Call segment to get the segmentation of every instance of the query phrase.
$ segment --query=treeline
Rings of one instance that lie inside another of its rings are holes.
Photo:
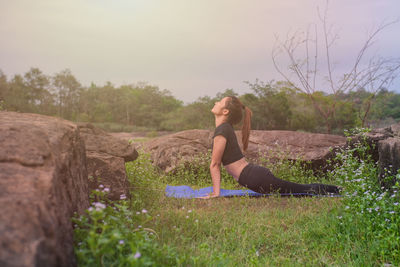
[[[362,88],[347,94],[335,96],[320,92],[312,93],[313,102],[309,96],[283,82],[271,82],[265,83],[257,80],[253,83],[247,82],[250,93],[239,95],[232,89],[217,93],[215,97],[201,97],[188,105],[175,98],[168,90],[161,90],[157,87],[144,83],[140,83],[116,87],[109,82],[102,86],[92,84],[88,87],[82,86],[69,70],[64,70],[51,76],[45,74],[37,68],[32,68],[23,75],[16,75],[9,79],[0,70],[0,109],[10,111],[29,112],[61,117],[69,120],[99,123],[117,123],[123,125],[129,125],[148,130],[161,130],[176,131],[190,129],[206,129],[214,127],[213,116],[210,111],[216,100],[228,95],[236,95],[248,106],[253,110],[252,128],[262,130],[298,130],[312,132],[326,132],[341,133],[346,129],[358,126],[373,126],[380,127],[400,120],[400,94],[383,89],[376,93],[371,93]],[[316,99],[320,108],[334,104],[335,112],[328,122],[322,118],[320,113],[315,107]]]

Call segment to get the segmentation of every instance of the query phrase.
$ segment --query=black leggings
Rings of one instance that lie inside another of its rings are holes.
[[[332,193],[339,194],[339,188],[333,185],[319,184],[300,184],[282,180],[274,176],[268,168],[267,168],[249,163],[242,171],[240,175],[238,180],[239,184],[259,193],[265,194],[274,192],[287,194],[293,193],[297,194],[301,193],[306,194],[323,194]]]

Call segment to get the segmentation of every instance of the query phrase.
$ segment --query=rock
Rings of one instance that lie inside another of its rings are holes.
[[[57,118],[34,114],[27,114],[12,112],[0,112],[0,205],[2,209],[0,216],[0,266],[76,266],[76,259],[73,248],[73,230],[71,218],[75,212],[82,214],[89,206],[88,186],[84,143],[80,139],[78,127],[73,123]]]
[[[389,175],[396,175],[400,168],[400,123],[397,123],[385,128],[374,129],[370,132],[365,134],[365,142],[369,145],[370,149],[370,154],[373,160],[379,164],[379,180],[382,186],[389,187],[395,183],[397,179],[388,180],[386,177],[385,170],[390,171]],[[361,135],[351,137],[348,143],[349,146],[353,146],[357,142],[363,141]]]
[[[335,135],[321,134],[301,132],[291,131],[268,131],[252,130],[250,136],[248,150],[245,152],[245,156],[253,161],[257,161],[262,156],[277,158],[282,156],[287,159],[292,160],[299,160],[303,162],[311,162],[311,167],[316,170],[326,166],[326,160],[332,157],[334,151],[346,145],[346,138],[341,136]],[[237,132],[239,141],[241,138],[241,134]]]
[[[129,181],[128,183],[125,167],[125,162],[133,161],[138,157],[138,153],[133,145],[130,145],[128,141],[115,137],[96,127],[89,123],[79,123],[80,134],[86,145],[87,167],[89,178],[89,190],[91,191],[98,188],[101,183],[105,187],[111,189],[107,196],[110,200],[118,200],[121,194],[129,195]]]
[[[193,156],[207,153],[208,149],[211,149],[212,133],[208,130],[188,130],[152,139],[143,144],[143,149],[151,154],[151,158],[154,164],[166,172],[172,171],[182,161],[189,161]]]
[[[384,174],[385,174],[385,170],[389,172],[388,175],[396,175],[400,167],[400,138],[395,138],[391,137],[384,140],[379,141],[378,145],[379,157],[380,177],[382,186],[388,187],[394,184],[396,180],[386,181],[383,180]]]
[[[81,136],[84,140],[87,151],[94,151],[104,153],[118,157],[122,157],[126,162],[133,161],[138,157],[138,154],[134,147],[126,141],[119,138],[116,138],[104,131],[100,129],[95,127],[89,123],[77,123],[80,130]]]
[[[98,188],[101,183],[105,188],[109,188],[110,192],[106,196],[111,200],[119,200],[122,193],[129,197],[129,183],[126,176],[125,165],[124,159],[121,157],[116,157],[108,154],[97,152],[87,151],[87,167],[90,173],[89,178],[89,187],[91,191]]]
[[[332,155],[331,148],[342,147],[346,144],[346,138],[341,136],[288,131],[263,131],[253,130],[250,135],[249,146],[246,152],[244,153],[247,159],[254,162],[258,161],[260,155],[265,155],[272,156],[276,158],[278,154],[283,154],[288,159],[294,160],[311,161],[313,168],[319,168]],[[190,160],[195,154],[205,154],[212,147],[212,141],[213,131],[203,130],[189,130],[153,139],[144,143],[144,149],[151,153],[151,157],[154,164],[166,172],[173,170],[181,160]],[[241,146],[241,135],[240,131],[235,131],[239,142]]]

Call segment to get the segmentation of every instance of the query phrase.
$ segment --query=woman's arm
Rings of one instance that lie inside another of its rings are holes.
[[[213,188],[213,193],[206,197],[205,198],[217,197],[220,195],[220,191],[221,169],[221,163],[226,144],[226,139],[223,135],[219,135],[214,138],[213,150],[210,167],[210,172],[212,180]]]

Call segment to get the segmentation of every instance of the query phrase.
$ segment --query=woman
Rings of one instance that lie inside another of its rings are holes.
[[[244,106],[237,97],[226,97],[216,103],[211,110],[215,117],[216,128],[214,133],[213,142],[212,157],[210,167],[210,171],[212,179],[213,189],[213,193],[201,198],[211,198],[220,196],[220,182],[221,178],[220,169],[222,163],[229,174],[231,174],[239,184],[259,193],[268,193],[272,192],[287,193],[313,193],[318,194],[335,193],[339,193],[339,187],[331,185],[317,184],[299,184],[282,180],[276,177],[266,168],[249,163],[245,159],[237,141],[233,126],[241,121],[243,112],[245,116],[242,128],[242,134],[243,150],[247,149],[250,131],[250,125],[252,113],[250,109]]]

